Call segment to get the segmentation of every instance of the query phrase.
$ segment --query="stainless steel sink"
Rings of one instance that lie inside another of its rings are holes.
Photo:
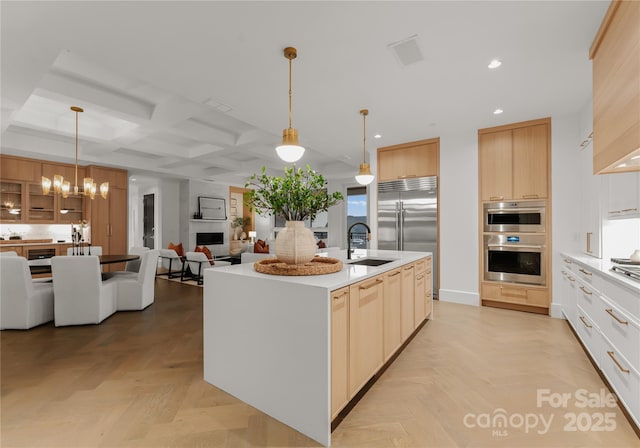
[[[361,259],[360,259],[353,261],[347,263],[350,264],[357,265],[376,266],[380,266],[391,262],[396,260],[383,259],[365,258]]]

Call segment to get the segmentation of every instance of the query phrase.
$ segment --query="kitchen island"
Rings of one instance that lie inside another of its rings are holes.
[[[392,260],[379,266],[349,264],[360,260],[346,260],[345,250],[327,253],[330,257],[341,258],[345,266],[337,273],[312,276],[280,276],[257,273],[251,263],[206,270],[204,276],[204,377],[206,381],[286,424],[324,445],[330,445],[332,422],[349,404],[383,366],[389,362],[431,314],[432,286],[431,253],[372,250],[356,252],[359,258]]]

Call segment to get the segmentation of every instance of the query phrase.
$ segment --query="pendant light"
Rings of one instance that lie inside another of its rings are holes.
[[[373,182],[375,176],[371,173],[370,166],[366,161],[366,117],[368,114],[368,109],[364,109],[359,112],[363,117],[363,162],[360,166],[359,173],[355,177],[357,182],[362,185],[368,185]]]
[[[303,155],[306,149],[300,145],[298,139],[298,130],[292,127],[292,60],[297,57],[297,50],[291,46],[284,49],[284,57],[289,60],[289,127],[283,130],[283,135],[282,144],[276,147],[276,151],[279,157],[286,162],[291,163],[298,161]]]
[[[70,194],[77,195],[81,194],[88,197],[93,200],[98,190],[97,185],[91,177],[85,177],[83,181],[83,189],[81,192],[78,186],[78,114],[85,111],[81,108],[74,105],[69,108],[76,114],[75,121],[75,182],[73,190],[71,192],[71,185],[70,181],[65,181],[62,175],[55,174],[53,182],[48,178],[42,175],[41,182],[42,191],[44,195],[48,195],[52,186],[54,194],[61,194],[63,198],[67,198]],[[105,182],[100,185],[100,194],[105,200],[108,197],[109,183]],[[62,209],[60,213],[65,213]]]

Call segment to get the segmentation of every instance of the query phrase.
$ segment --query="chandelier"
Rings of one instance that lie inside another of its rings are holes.
[[[374,176],[371,172],[369,163],[366,163],[366,117],[368,114],[368,109],[364,109],[359,111],[363,118],[363,162],[360,166],[359,173],[355,177],[357,182],[362,185],[367,185],[374,181]]]
[[[305,148],[300,145],[298,139],[298,130],[292,127],[292,60],[297,57],[297,50],[291,46],[284,49],[284,57],[289,60],[289,127],[283,130],[283,137],[281,145],[276,147],[276,151],[279,157],[286,162],[295,162],[301,158],[305,152]]]
[[[42,176],[41,181],[42,191],[44,195],[48,195],[52,187],[54,194],[61,194],[63,198],[67,198],[70,194],[87,196],[93,200],[96,196],[98,190],[97,185],[92,178],[88,177],[84,178],[82,191],[78,185],[78,114],[84,112],[82,108],[74,106],[69,107],[75,114],[75,179],[73,190],[72,191],[70,181],[64,179],[62,175],[55,174],[53,177],[53,183],[49,178]],[[109,183],[105,182],[99,186],[100,195],[105,199],[108,197]]]

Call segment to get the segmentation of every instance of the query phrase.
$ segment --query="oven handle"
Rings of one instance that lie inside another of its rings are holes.
[[[510,208],[508,209],[487,209],[488,214],[489,213],[503,213],[522,212],[542,212],[543,208]]]
[[[545,246],[541,245],[519,245],[499,244],[489,244],[486,246],[490,247],[494,247],[515,248],[523,248],[534,249],[538,249],[542,250]]]

